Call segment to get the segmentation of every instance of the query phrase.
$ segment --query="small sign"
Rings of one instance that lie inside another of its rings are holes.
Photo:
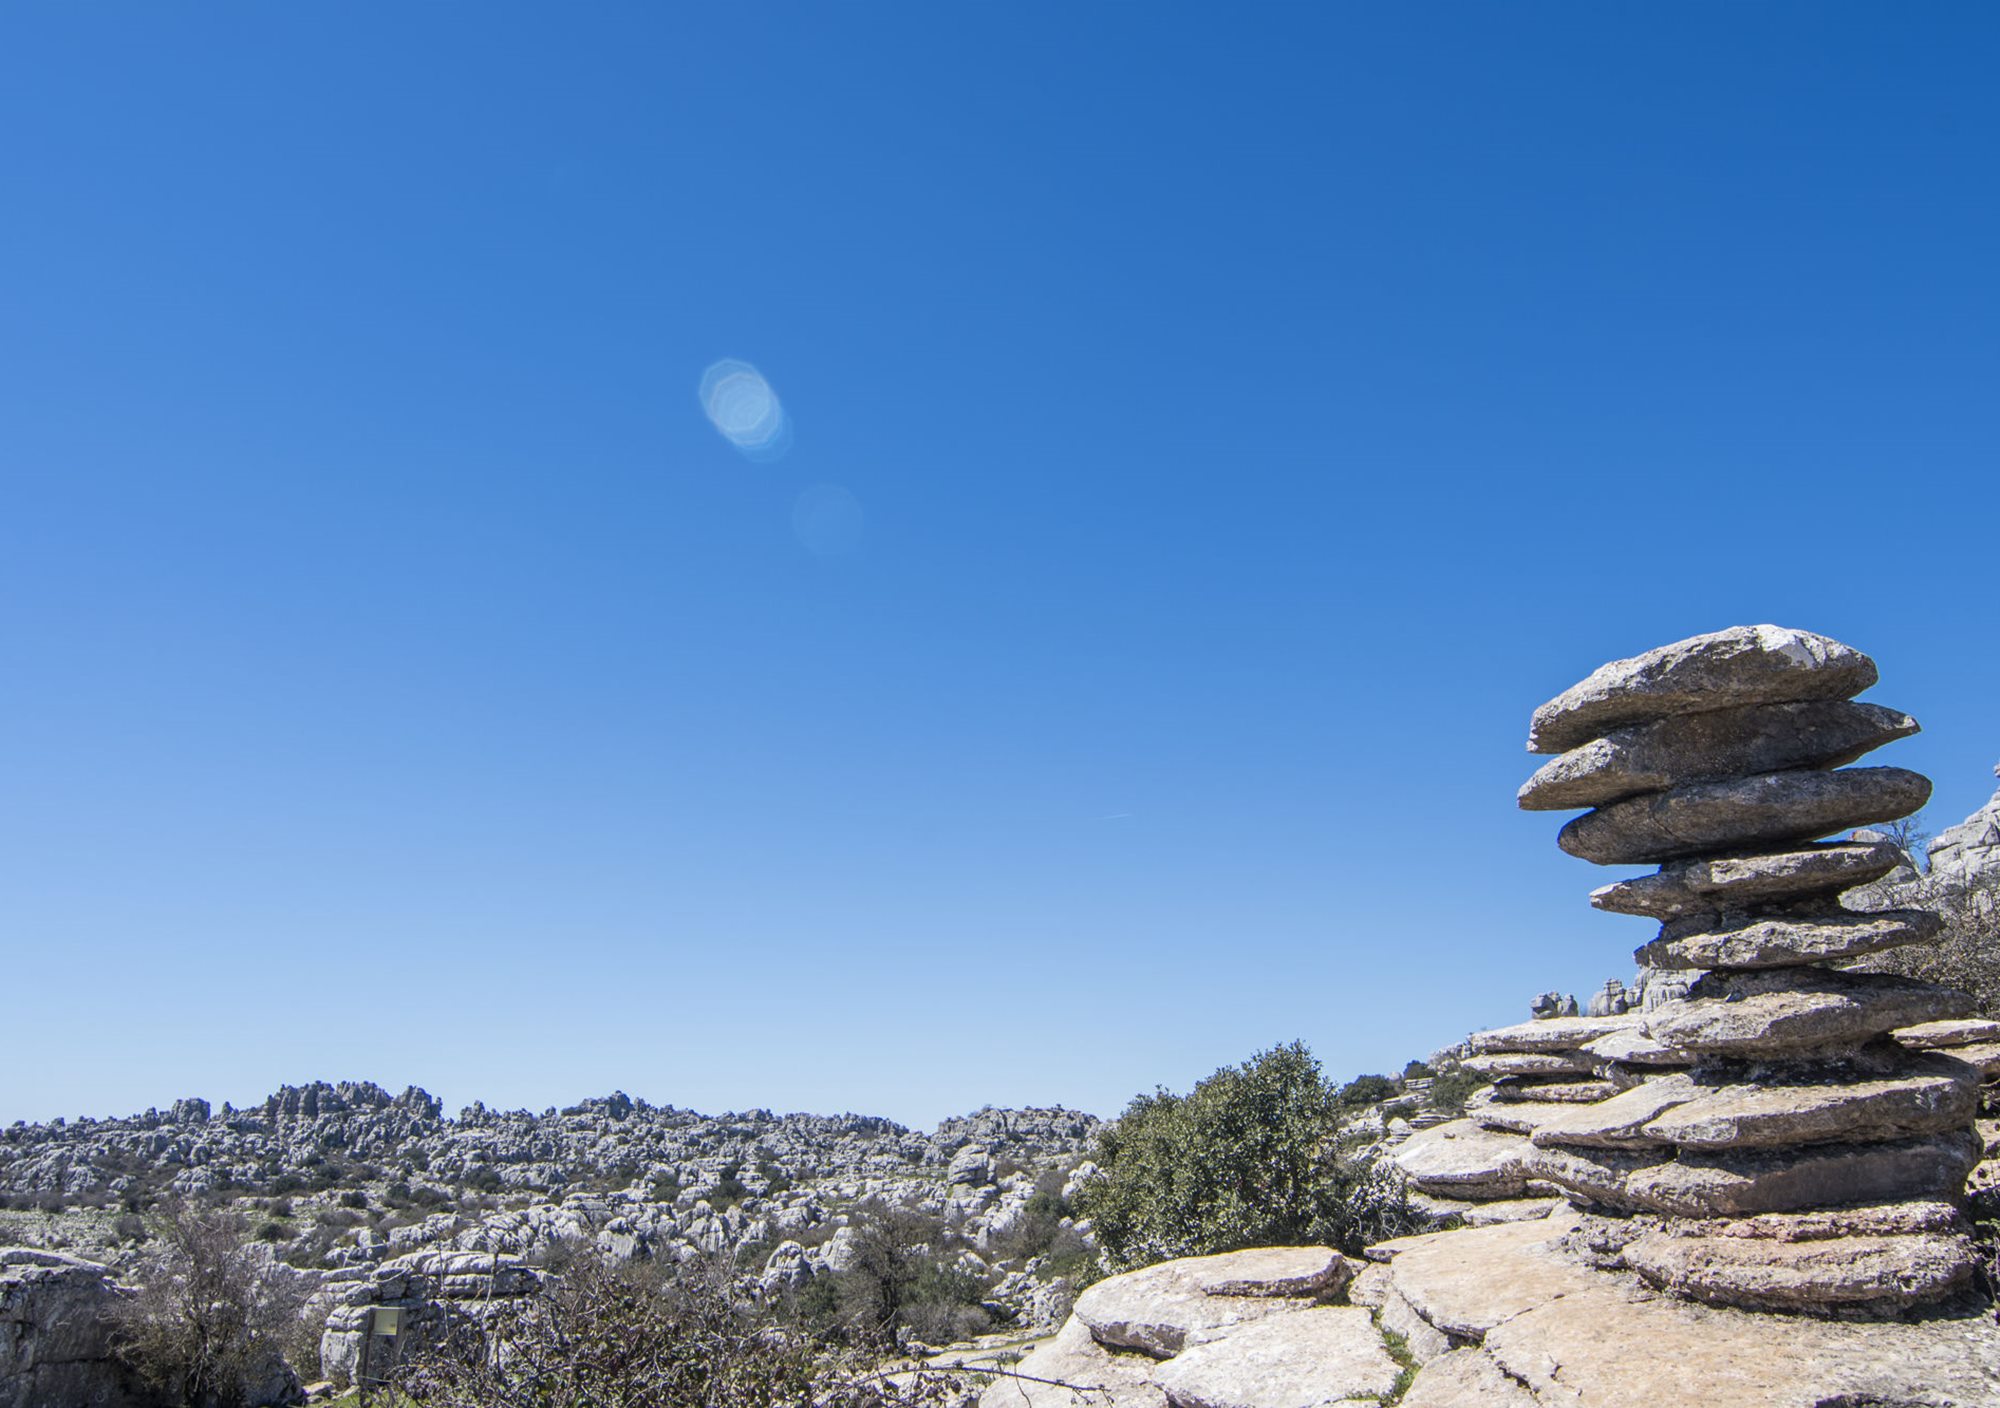
[[[378,1307],[373,1310],[372,1332],[377,1335],[391,1337],[399,1335],[404,1312],[402,1308],[388,1308]]]

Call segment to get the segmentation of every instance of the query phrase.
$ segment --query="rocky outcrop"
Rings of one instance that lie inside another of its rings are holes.
[[[1531,751],[1568,750],[1522,789],[1524,807],[1595,806],[1562,828],[1563,849],[1602,864],[1664,863],[1656,873],[1599,889],[1597,907],[1661,919],[1660,935],[1634,955],[1645,970],[1701,973],[1682,996],[1642,1012],[1643,1048],[1613,1036],[1576,1054],[1606,1059],[1594,1072],[1629,1088],[1614,1098],[1533,1123],[1522,1174],[1557,1185],[1582,1207],[1657,1218],[1625,1262],[1671,1294],[1712,1303],[1783,1310],[1892,1309],[1940,1299],[1968,1284],[1975,1268],[1972,1245],[1954,1211],[1982,1148],[1973,1131],[1979,1072],[1965,1062],[1911,1052],[1889,1033],[1964,1018],[1970,1001],[1956,990],[1884,974],[1847,972],[1828,965],[1931,940],[1942,926],[1923,905],[1844,907],[1840,892],[1894,874],[1900,856],[1881,841],[1821,843],[1827,832],[1908,815],[1930,795],[1928,780],[1899,768],[1839,766],[1917,727],[1899,712],[1846,702],[1877,673],[1866,655],[1824,637],[1764,625],[1702,636],[1606,666],[1535,713]]]
[[[335,1303],[329,1312],[320,1344],[321,1371],[339,1384],[386,1378],[398,1355],[412,1344],[436,1339],[460,1324],[478,1325],[506,1313],[541,1291],[542,1275],[519,1259],[490,1253],[428,1251],[394,1259],[360,1273],[334,1280],[326,1289]],[[386,1311],[397,1316],[395,1330],[389,1333]]]
[[[146,1408],[146,1399],[136,1392],[111,1354],[111,1312],[120,1294],[105,1266],[61,1254],[22,1248],[0,1248],[0,1408],[65,1408],[69,1405],[101,1405],[105,1408]]]
[[[1346,1289],[1354,1268],[1336,1252],[1318,1246],[1263,1249],[1169,1262],[1097,1283],[1077,1299],[1074,1316],[1060,1333],[983,1391],[979,1408],[1052,1408],[1076,1402],[1076,1393],[1122,1408],[1327,1408],[1358,1401],[1377,1401],[1395,1387],[1400,1370],[1365,1308],[1327,1303]]]
[[[1403,1339],[1422,1365],[1402,1402],[1433,1408],[1640,1408],[1709,1403],[1735,1408],[1860,1408],[1988,1408],[2000,1400],[2000,1328],[1981,1314],[1935,1316],[1913,1323],[1778,1316],[1660,1297],[1640,1275],[1594,1266],[1586,1242],[1588,1217],[1569,1211],[1538,1223],[1440,1233],[1387,1244],[1383,1278],[1371,1290],[1385,1326],[1395,1306],[1420,1328]],[[1896,1266],[1878,1256],[1840,1259],[1832,1247],[1853,1233],[1843,1226],[1832,1240],[1794,1239],[1748,1264],[1774,1283],[1895,1280]],[[1946,1225],[1949,1208],[1900,1226],[1894,1236],[1908,1238],[1908,1228]],[[1926,1254],[1906,1241],[1890,1254],[1904,1266]]]

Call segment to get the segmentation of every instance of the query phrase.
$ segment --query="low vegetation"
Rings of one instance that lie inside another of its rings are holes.
[[[1211,1254],[1262,1245],[1321,1243],[1356,1252],[1364,1244],[1416,1228],[1400,1178],[1381,1162],[1354,1157],[1336,1133],[1345,1117],[1399,1093],[1398,1081],[1369,1075],[1336,1090],[1306,1047],[1296,1042],[1259,1053],[1241,1065],[1222,1068],[1181,1096],[1164,1089],[1138,1097],[1101,1137],[1097,1160],[1102,1174],[1084,1187],[1078,1200],[1108,1258],[1119,1267],[1132,1267],[1181,1256]]]

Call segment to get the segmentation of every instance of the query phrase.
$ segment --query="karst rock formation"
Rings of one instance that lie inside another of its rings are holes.
[[[1823,635],[1765,625],[1706,634],[1606,665],[1534,712],[1528,748],[1554,756],[1520,790],[1524,809],[1591,808],[1561,828],[1563,850],[1602,865],[1658,865],[1657,871],[1596,890],[1597,908],[1661,920],[1658,936],[1635,954],[1643,968],[1701,971],[1684,998],[1661,1004],[1599,1045],[1596,1070],[1622,1091],[1531,1129],[1525,1175],[1561,1188],[1580,1207],[1624,1215],[1622,1261],[1658,1287],[1687,1299],[1768,1310],[1894,1310],[1950,1296],[1973,1278],[1976,1254],[1960,1211],[1967,1173],[1975,1166],[1979,1069],[1941,1053],[1908,1049],[1891,1032],[1969,1016],[1971,1000],[1956,989],[1842,967],[1843,961],[1932,940],[1941,921],[1925,908],[1854,910],[1840,892],[1884,878],[1903,860],[1893,843],[1822,838],[1909,815],[1928,800],[1930,781],[1903,768],[1847,765],[1918,728],[1906,714],[1852,699],[1878,679],[1872,659]]]

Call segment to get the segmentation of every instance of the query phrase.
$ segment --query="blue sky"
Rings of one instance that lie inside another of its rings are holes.
[[[1996,577],[2000,15],[1983,6],[43,5],[0,15],[0,943],[10,1062],[0,1119],[122,1113],[189,1094],[248,1102],[282,1081],[348,1077],[533,1108],[616,1089],[693,1108],[864,1109],[920,1124],[989,1102],[1098,1109],[1301,1037],[1336,1075],[1383,1069],[1629,968],[1646,926],[1588,909],[1604,873],[1557,852],[1557,818],[1514,810],[1528,712],[1600,662],[1703,630],[1766,620],[1828,632],[1869,651],[1926,733],[1880,756],[1935,776],[1934,825],[1982,803],[2000,747]],[[724,358],[753,364],[784,405],[790,448],[747,457],[702,414],[703,371]]]

